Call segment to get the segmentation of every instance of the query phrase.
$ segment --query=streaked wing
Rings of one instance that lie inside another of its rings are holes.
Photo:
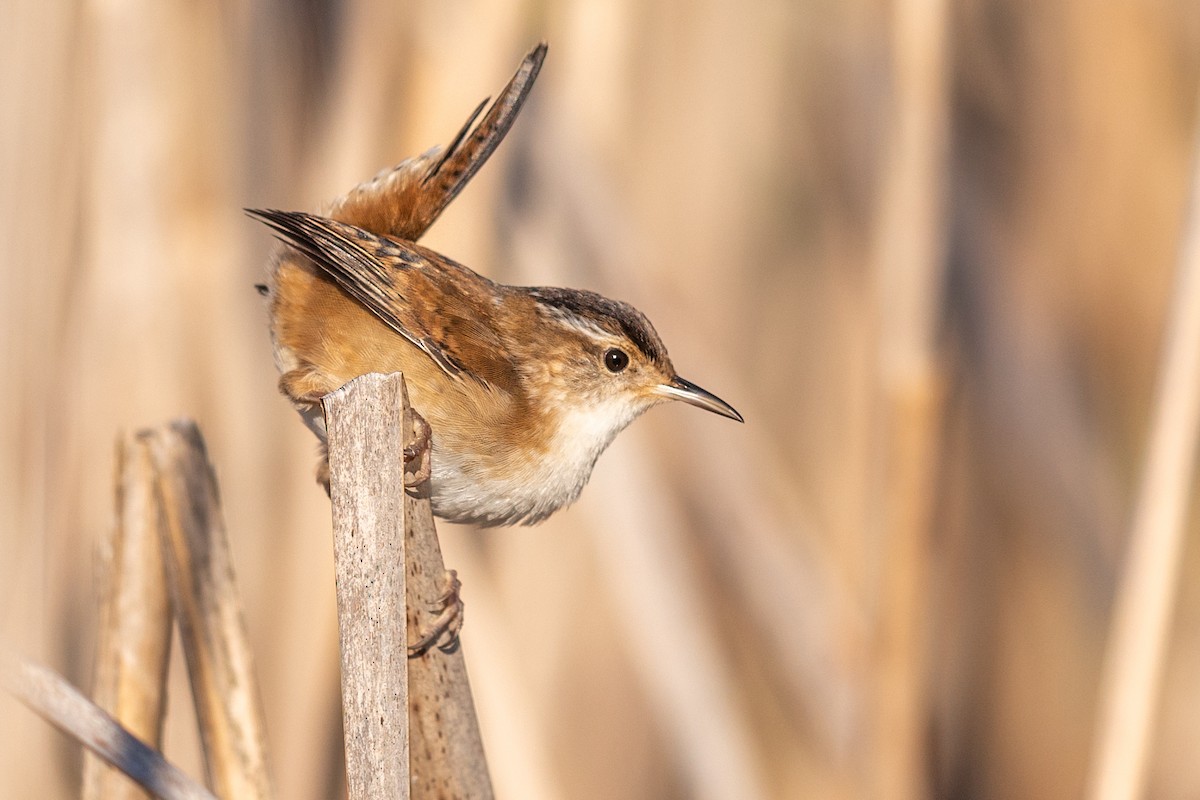
[[[357,227],[308,213],[246,209],[249,214],[264,221],[285,242],[304,254],[351,296],[385,324],[426,353],[448,376],[474,380],[487,387],[512,393],[518,390],[518,377],[496,333],[482,322],[490,312],[490,296],[500,288],[468,269],[412,243],[381,237]]]
[[[484,100],[474,111],[449,145],[407,160],[361,184],[335,203],[329,214],[331,218],[377,233],[411,241],[417,241],[475,174],[496,148],[512,126],[539,72],[547,51],[546,43],[541,43],[528,53],[505,88],[476,125],[476,121],[488,101]]]

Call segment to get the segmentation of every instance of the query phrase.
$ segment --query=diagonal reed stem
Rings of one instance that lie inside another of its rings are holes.
[[[1189,494],[1194,478],[1197,426],[1200,419],[1200,134],[1194,152],[1190,197],[1158,379],[1146,458],[1132,522],[1126,566],[1117,591],[1103,671],[1088,796],[1097,800],[1122,800],[1142,795],[1150,734],[1159,695],[1166,646],[1177,592]]]

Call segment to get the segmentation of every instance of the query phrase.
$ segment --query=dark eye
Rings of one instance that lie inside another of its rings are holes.
[[[613,348],[606,351],[604,355],[604,363],[608,370],[614,373],[620,372],[628,366],[629,358],[627,354],[621,350]]]

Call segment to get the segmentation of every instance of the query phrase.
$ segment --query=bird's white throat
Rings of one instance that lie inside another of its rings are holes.
[[[434,430],[433,476],[433,504],[435,513],[451,520],[489,525],[538,522],[577,499],[589,479],[598,458],[618,433],[646,409],[614,400],[598,403],[586,408],[570,407],[559,415],[557,429],[544,452],[501,470],[491,470],[486,474],[464,454],[449,453],[437,447],[437,434]]]

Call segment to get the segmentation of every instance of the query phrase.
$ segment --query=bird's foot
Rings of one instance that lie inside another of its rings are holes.
[[[410,644],[408,650],[410,658],[422,655],[435,645],[444,652],[451,652],[457,647],[464,616],[464,605],[460,595],[461,583],[455,570],[447,570],[444,574],[445,589],[435,602],[430,605],[429,611],[438,614],[433,621],[424,627],[422,633],[414,643]]]
[[[410,443],[405,447],[403,452],[405,464],[405,478],[404,483],[406,488],[414,488],[428,481],[431,475],[431,428],[421,415],[412,410],[411,415],[413,437]]]

